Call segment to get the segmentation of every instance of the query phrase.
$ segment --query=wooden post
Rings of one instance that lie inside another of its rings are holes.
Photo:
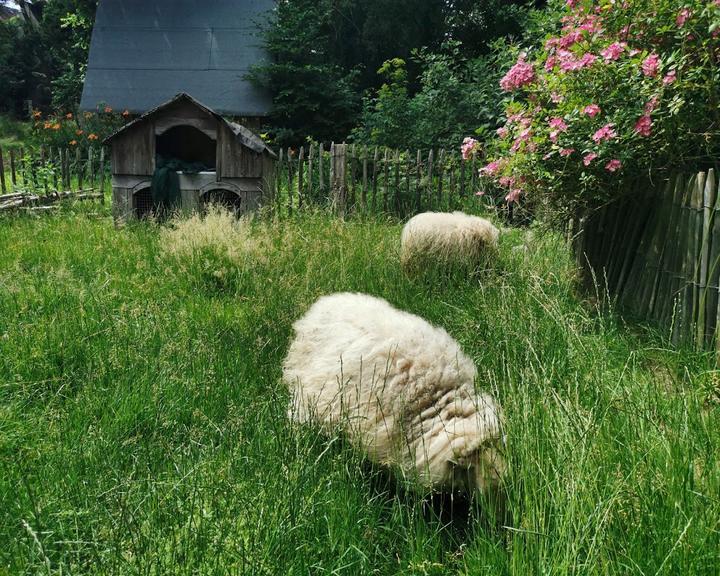
[[[292,168],[292,156],[291,154],[292,150],[288,146],[287,153],[287,166],[288,182],[287,186],[288,190],[288,216],[292,217],[293,213],[293,182],[294,176]]]
[[[376,145],[374,152],[373,164],[372,191],[372,208],[373,214],[376,210],[377,190],[377,177],[378,169],[377,171],[379,156],[379,151]]]
[[[427,179],[427,192],[426,196],[429,202],[430,209],[432,209],[432,200],[434,196],[433,191],[433,174],[434,152],[431,148],[428,154]]]
[[[84,172],[84,167],[82,163],[81,152],[77,147],[75,157],[75,163],[76,171],[78,178],[78,189],[81,190],[83,189],[84,179],[83,180]]]
[[[90,188],[93,188],[95,184],[94,163],[94,148],[90,147],[88,149],[88,155],[87,176]]]
[[[333,202],[339,215],[344,216],[346,212],[346,202],[347,198],[346,181],[346,144],[338,144],[333,146],[332,163],[331,169],[333,174],[332,189]]]
[[[368,151],[367,146],[363,146],[363,160],[362,165],[363,175],[362,194],[361,199],[362,209],[364,212],[367,211],[367,198],[368,176],[367,155]]]
[[[702,206],[703,222],[701,244],[698,275],[697,279],[699,296],[697,315],[696,347],[700,350],[704,348],[712,334],[709,322],[711,315],[707,309],[708,297],[710,290],[709,284],[710,268],[711,232],[713,209],[716,199],[716,192],[714,178],[714,172],[711,168],[706,175],[702,196]]]
[[[388,210],[389,196],[390,195],[389,188],[389,149],[385,146],[384,159],[384,185],[383,212],[387,214]]]
[[[443,184],[444,170],[445,154],[445,150],[441,149],[439,153],[437,171],[438,178],[438,182],[437,205],[438,209],[442,209]]]
[[[320,201],[324,203],[325,195],[324,168],[324,146],[321,142],[319,146],[318,159],[319,188],[320,197]]]
[[[6,194],[7,190],[5,178],[4,161],[2,149],[0,146],[0,189],[2,194]]]
[[[12,148],[10,151],[10,166],[11,174],[12,192],[16,188],[17,184],[16,168],[15,153]]]
[[[297,188],[298,196],[298,210],[302,210],[303,206],[303,189],[304,183],[303,179],[304,165],[304,147],[301,145],[298,158],[298,190]]]
[[[101,201],[102,204],[105,204],[105,148],[101,146],[100,150],[99,173],[99,189]]]
[[[412,163],[411,154],[409,149],[406,149],[404,156],[405,162],[405,193],[404,216],[407,212],[411,212],[413,203],[411,193],[411,187]]]
[[[348,186],[349,196],[349,209],[353,211],[355,210],[356,198],[356,185],[355,187],[356,179],[356,151],[357,149],[355,144],[353,144],[347,161],[349,164],[349,174],[350,174]]]
[[[395,170],[394,171],[395,176],[394,189],[394,208],[397,215],[400,215],[401,211],[401,203],[400,180],[400,151],[396,150],[395,154],[394,165]]]
[[[336,209],[336,191],[334,187],[335,179],[335,161],[336,145],[332,141],[330,149],[329,179],[328,194],[328,203],[333,211]]]
[[[307,178],[306,191],[306,199],[307,203],[313,202],[313,176],[314,158],[314,154],[315,148],[311,143],[309,147],[308,162]]]

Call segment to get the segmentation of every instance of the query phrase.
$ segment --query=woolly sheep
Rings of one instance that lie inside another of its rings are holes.
[[[474,268],[481,264],[484,258],[497,247],[499,231],[489,220],[459,212],[448,213],[436,212],[425,212],[412,217],[404,226],[401,237],[401,263],[404,269],[409,272],[415,271],[429,264],[452,265]]]
[[[290,418],[300,423],[315,422],[328,433],[340,428],[355,446],[365,450],[371,461],[400,471],[402,476],[412,478],[416,490],[449,490],[495,497],[501,495],[500,484],[506,467],[501,454],[500,408],[489,394],[475,391],[473,384],[476,374],[474,364],[445,330],[433,326],[419,317],[396,309],[384,300],[363,294],[340,293],[320,298],[294,326],[295,336],[284,363],[284,380],[291,393]]]

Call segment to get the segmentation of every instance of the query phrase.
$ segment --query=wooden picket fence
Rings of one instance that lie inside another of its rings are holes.
[[[425,210],[459,210],[469,198],[479,191],[485,192],[483,179],[478,176],[479,160],[473,158],[464,162],[459,152],[443,150],[413,151],[343,144],[332,144],[329,150],[319,144],[306,147],[282,149],[278,153],[274,183],[267,200],[277,213],[291,215],[296,211],[314,207],[327,208],[342,216],[358,213],[385,213],[402,217]]]
[[[575,249],[580,264],[605,292],[611,295],[622,309],[640,319],[650,320],[667,333],[675,344],[683,343],[699,350],[714,348],[720,353],[720,193],[715,169],[689,176],[677,175],[669,179],[661,190],[648,189],[644,192],[609,205],[581,221]]]
[[[20,149],[0,150],[0,211],[13,209],[46,210],[56,205],[59,201],[67,199],[78,200],[98,200],[104,204],[106,182],[110,182],[105,149],[100,147],[84,149],[86,150],[61,148]]]

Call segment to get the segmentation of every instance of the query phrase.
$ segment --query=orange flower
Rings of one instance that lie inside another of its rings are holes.
[[[60,130],[61,128],[61,127],[60,123],[57,123],[56,121],[56,123],[52,125],[52,129],[56,131]]]
[[[122,114],[123,117],[128,117],[130,114],[128,110],[127,109],[123,111]]]
[[[71,113],[67,113],[65,117],[69,120],[73,118],[73,114]]]
[[[82,129],[78,129],[76,132],[76,135],[80,136],[84,134],[84,131]]]
[[[77,145],[77,141],[76,140],[72,140],[69,142],[70,146],[75,146]]]
[[[43,127],[46,131],[47,130],[52,128],[52,122],[46,121],[45,121],[43,125]]]
[[[106,113],[110,113],[114,110],[109,106],[107,106],[104,108],[104,112]]]
[[[33,111],[33,118],[38,119],[42,116],[42,112],[38,110],[34,110],[36,111]]]
[[[88,140],[89,140],[93,141],[98,140],[98,136],[96,134],[92,133],[88,135]]]

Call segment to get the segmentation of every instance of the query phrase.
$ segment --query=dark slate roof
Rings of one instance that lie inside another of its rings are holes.
[[[187,100],[208,114],[213,116],[220,122],[224,123],[235,135],[238,141],[245,146],[257,153],[267,153],[274,158],[276,155],[265,143],[260,137],[244,126],[227,120],[225,118],[191,96],[185,93],[180,93],[168,101],[153,109],[148,111],[142,115],[128,123],[105,139],[102,144],[108,144],[119,135],[123,133],[132,127],[147,120],[151,117],[161,113],[164,109],[181,100]]]
[[[0,4],[0,20],[7,20],[13,17],[20,15],[20,12],[11,6]]]
[[[158,106],[180,92],[192,94],[218,113],[241,116],[265,116],[270,112],[271,97],[252,85],[244,77],[252,65],[267,59],[259,29],[274,7],[274,0],[101,0],[98,6],[81,106],[82,110],[94,110],[100,104],[141,114]]]

